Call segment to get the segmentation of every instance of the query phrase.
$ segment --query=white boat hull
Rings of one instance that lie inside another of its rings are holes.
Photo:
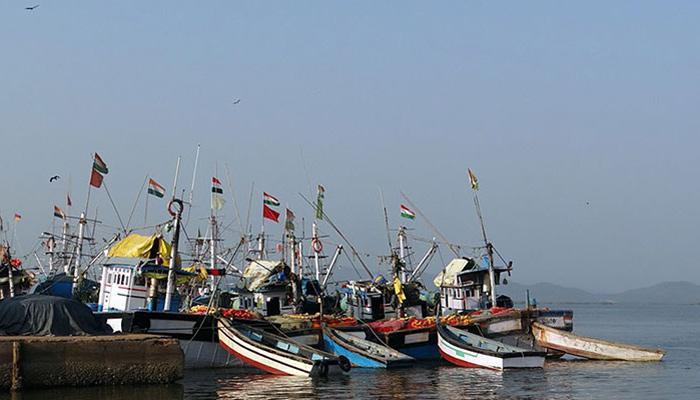
[[[511,368],[541,368],[544,363],[544,357],[538,356],[531,356],[503,358],[470,351],[462,348],[458,348],[442,338],[439,334],[438,337],[438,347],[441,354],[446,360],[458,366],[470,368],[484,368],[496,370],[501,370]]]
[[[573,355],[590,359],[601,360],[644,361],[660,361],[665,354],[662,350],[656,349],[650,349],[593,338],[575,335],[569,332],[562,331],[545,326],[537,323],[532,323],[532,331],[536,341],[540,346],[557,350]]]

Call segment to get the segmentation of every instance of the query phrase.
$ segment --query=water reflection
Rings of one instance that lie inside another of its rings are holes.
[[[184,389],[183,384],[160,385],[105,386],[93,387],[70,387],[46,389],[36,389],[28,390],[16,393],[7,393],[0,396],[1,399],[21,400],[92,400],[96,399],[107,400],[133,400],[138,399],[161,400],[176,400],[184,398]]]

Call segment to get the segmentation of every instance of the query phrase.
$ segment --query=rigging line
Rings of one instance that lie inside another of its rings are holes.
[[[233,205],[239,225],[240,229],[243,230],[239,207],[238,207],[235,194],[234,191],[233,183],[228,165],[228,163],[225,163],[225,168],[227,180],[228,185],[231,192],[232,201]]]
[[[126,228],[128,229],[134,213],[138,202],[142,193],[143,190],[147,182],[148,178],[148,174],[146,174],[146,175],[140,189],[138,193],[135,201],[133,205],[127,221]]]
[[[350,264],[356,273],[358,277],[362,278],[362,276],[359,272],[352,260],[347,253],[348,252],[342,252],[344,255],[348,260]]]
[[[187,213],[187,217],[185,221],[186,225],[189,221],[190,215],[192,207],[194,187],[195,186],[197,170],[200,151],[200,145],[198,142],[196,153],[194,166],[191,185],[188,202],[189,205]]]
[[[506,265],[509,263],[505,260],[494,246],[491,247],[498,256],[502,262]]]
[[[313,194],[313,188],[312,183],[307,167],[304,156],[303,149],[301,145],[299,145],[300,154],[302,165],[304,171],[308,186],[309,194],[310,198]]]
[[[118,211],[110,193],[106,184],[106,182],[103,182],[103,186],[110,202],[117,216],[122,229],[126,235],[127,231],[125,227],[121,217]]]
[[[251,229],[250,225],[249,227],[251,210],[252,206],[253,194],[255,186],[254,180],[251,184],[251,190],[250,190],[248,206],[247,213],[246,222],[243,231],[249,234],[251,234],[252,227]]]
[[[440,239],[444,241],[444,242],[453,253],[458,257],[460,257],[458,250],[456,250],[454,245],[450,243],[447,239],[430,221],[422,212],[408,197],[405,193],[401,191],[402,197],[415,209],[418,214],[427,224]],[[456,248],[459,249],[459,247]]]
[[[374,279],[374,275],[372,274],[370,270],[364,262],[355,248],[345,236],[337,227],[332,221],[329,217],[325,211],[321,210],[323,219],[332,227],[351,249],[353,253],[357,258],[360,263],[372,280]],[[299,194],[314,210],[318,211],[317,206],[308,200],[303,194],[299,193]]]

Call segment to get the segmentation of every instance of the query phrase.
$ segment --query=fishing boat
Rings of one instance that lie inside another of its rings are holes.
[[[647,361],[660,361],[666,353],[660,349],[652,349],[631,345],[582,336],[552,328],[536,322],[532,324],[532,330],[537,344],[543,347],[559,350],[572,355],[595,360]]]
[[[351,367],[350,361],[345,356],[337,356],[317,350],[289,339],[243,324],[234,323],[221,317],[218,321],[219,335],[219,344],[228,352],[237,357],[245,363],[273,374],[311,377],[320,376],[326,376],[349,371]]]
[[[546,353],[517,347],[505,344],[501,342],[483,337],[457,328],[438,323],[437,326],[439,351],[444,359],[451,363],[462,367],[473,368],[485,368],[499,370],[514,368],[543,368]]]
[[[335,329],[324,326],[322,329],[324,345],[328,351],[338,356],[345,356],[351,363],[353,367],[370,368],[387,368],[406,367],[411,366],[415,359],[381,344],[375,343]]]

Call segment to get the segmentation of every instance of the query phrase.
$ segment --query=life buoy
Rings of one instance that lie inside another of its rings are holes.
[[[319,239],[315,238],[312,241],[312,247],[313,251],[317,253],[321,253],[323,249],[323,247],[322,243]]]
[[[172,217],[176,217],[177,214],[182,212],[183,208],[183,203],[181,200],[177,199],[172,199],[168,204],[168,212]],[[174,209],[173,207],[176,203],[179,207],[179,209]]]

